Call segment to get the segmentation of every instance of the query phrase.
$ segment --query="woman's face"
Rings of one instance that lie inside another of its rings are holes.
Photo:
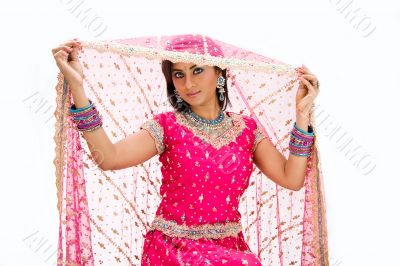
[[[199,66],[192,63],[185,63],[179,62],[172,64],[172,80],[175,87],[182,99],[190,105],[192,106],[201,105],[206,105],[210,103],[217,101],[216,97],[216,89],[217,79],[220,74],[215,69],[213,66]]]

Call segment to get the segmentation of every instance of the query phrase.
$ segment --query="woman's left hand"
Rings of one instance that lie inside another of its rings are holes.
[[[296,96],[296,111],[298,115],[304,116],[308,118],[310,114],[311,109],[313,106],[314,100],[317,96],[319,92],[319,83],[315,75],[310,72],[308,68],[303,65],[301,67],[295,68],[300,82]]]

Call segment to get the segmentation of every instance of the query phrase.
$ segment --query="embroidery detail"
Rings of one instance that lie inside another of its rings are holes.
[[[164,140],[164,133],[163,128],[159,123],[159,122],[153,119],[150,119],[142,124],[140,127],[140,129],[144,129],[148,131],[155,141],[156,147],[158,154],[160,154],[165,150],[165,146],[163,142]]]
[[[264,138],[268,137],[264,131],[262,130],[261,126],[257,123],[256,127],[254,131],[254,135],[255,135],[252,149],[252,153],[254,153],[255,150],[258,143]]]
[[[176,237],[183,237],[192,239],[207,238],[217,239],[224,238],[230,236],[236,237],[235,236],[242,231],[241,224],[240,222],[230,222],[210,224],[198,225],[194,226],[180,225],[172,220],[166,220],[160,216],[156,216],[149,230],[158,230],[169,236]]]
[[[241,135],[246,126],[244,119],[240,115],[230,112],[229,111],[229,115],[226,115],[224,121],[221,122],[221,125],[218,129],[220,130],[213,130],[209,131],[205,129],[202,130],[201,128],[195,125],[181,113],[176,111],[175,110],[174,115],[178,124],[182,125],[188,129],[196,136],[200,138],[202,142],[206,142],[213,146],[215,149],[219,149],[235,140],[239,136]],[[214,137],[212,136],[217,135]]]
[[[124,44],[107,41],[89,41],[81,43],[84,48],[94,49],[100,52],[111,52],[119,55],[132,56],[143,56],[149,59],[165,59],[174,62],[181,62],[194,63],[199,65],[203,65],[206,63],[209,65],[218,66],[223,69],[229,68],[231,69],[235,68],[239,69],[255,71],[262,71],[268,73],[288,74],[292,77],[295,77],[296,73],[294,69],[291,65],[282,63],[263,62],[246,59],[220,58],[215,56],[189,53],[184,53],[148,47]]]

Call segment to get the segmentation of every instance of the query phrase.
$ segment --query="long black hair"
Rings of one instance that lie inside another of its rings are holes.
[[[172,79],[172,62],[168,60],[163,60],[161,64],[162,70],[163,73],[166,81],[167,92],[167,96],[170,103],[173,107],[176,110],[180,112],[187,110],[189,108],[189,104],[184,101],[180,103],[182,105],[179,109],[177,102],[177,98],[175,94],[175,88]],[[216,89],[216,94],[218,101],[219,105],[224,112],[228,103],[230,107],[231,105],[228,92],[228,90],[227,83],[226,81],[224,87],[225,91],[224,96],[224,100],[222,101],[219,100],[219,95],[217,90]],[[221,71],[222,75],[225,79],[227,82],[226,70],[226,69],[223,70],[217,66],[214,66],[215,71]]]

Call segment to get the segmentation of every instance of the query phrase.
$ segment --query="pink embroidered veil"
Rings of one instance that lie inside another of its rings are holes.
[[[82,42],[83,50],[79,53],[84,73],[84,87],[86,94],[95,104],[103,118],[103,126],[113,143],[138,130],[143,122],[162,112],[173,110],[168,101],[164,76],[161,71],[161,60],[167,59],[173,62],[191,62],[200,64],[215,65],[227,70],[229,96],[232,103],[226,110],[251,116],[259,123],[277,149],[287,158],[290,133],[295,119],[295,97],[298,84],[293,66],[202,35],[190,36],[203,44],[196,50],[178,43],[189,35],[173,36],[161,36],[87,42]],[[56,86],[57,98],[55,137],[56,150],[55,164],[59,217],[58,265],[140,265],[144,236],[150,225],[161,199],[159,192],[161,181],[160,162],[156,156],[139,166],[116,171],[101,171],[94,162],[87,143],[75,126],[68,113],[72,100],[68,85],[60,72]],[[329,265],[323,182],[318,149],[318,130],[312,113],[311,121],[316,137],[312,154],[308,159],[305,187],[298,191],[291,191],[278,186],[254,167],[249,186],[241,199],[239,209],[242,215],[241,221],[246,241],[251,249],[260,259],[263,265]]]

